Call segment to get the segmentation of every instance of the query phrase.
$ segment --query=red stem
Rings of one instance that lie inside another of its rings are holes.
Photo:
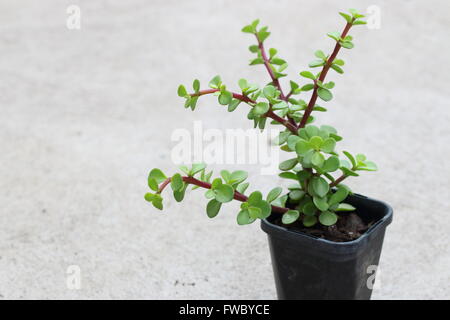
[[[191,184],[207,189],[211,189],[211,185],[210,183],[204,182],[193,177],[186,176],[182,177],[182,178],[185,183]],[[242,202],[246,202],[249,198],[243,194],[238,192],[239,191],[234,191],[234,199]],[[286,212],[290,209],[284,208],[272,205],[272,213],[279,213],[281,214]],[[161,193],[164,189],[170,182],[172,178],[167,178],[161,185],[159,189],[158,193]]]
[[[308,119],[312,112],[318,97],[317,91],[318,87],[316,83],[310,100],[304,114],[300,123],[299,128],[304,128],[306,124]],[[323,82],[331,66],[339,51],[341,47],[338,40],[331,55],[324,66],[320,74],[319,81]],[[341,38],[345,38],[353,23],[347,23],[341,35]]]
[[[333,187],[337,185],[343,181],[343,180],[347,178],[348,177],[344,174],[341,176],[331,183],[330,182],[330,187]]]
[[[281,85],[278,78],[276,78],[274,73],[270,65],[270,63],[264,48],[263,42],[260,41],[257,35],[258,34],[255,34],[261,54],[265,66],[271,78],[272,82],[277,88],[280,92],[280,98],[285,101],[287,101],[289,95],[287,96],[284,95]],[[297,126],[295,120],[288,116],[289,123],[290,123],[295,126]]]

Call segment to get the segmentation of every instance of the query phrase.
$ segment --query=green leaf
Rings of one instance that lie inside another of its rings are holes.
[[[201,171],[205,169],[206,167],[207,166],[203,163],[194,163],[193,165],[192,163],[192,168],[189,174],[191,176],[192,176]]]
[[[344,73],[343,69],[338,66],[339,65],[333,64],[332,63],[331,68],[340,74],[343,74]]]
[[[311,72],[307,71],[303,71],[299,73],[301,74],[300,75],[306,78],[313,80],[317,79],[316,78]]]
[[[303,156],[309,151],[313,148],[312,147],[310,143],[304,140],[300,140],[296,143],[295,148],[295,150],[298,155]]]
[[[353,22],[352,21],[352,17],[349,15],[345,13],[341,12],[338,13],[349,23]]]
[[[239,79],[238,84],[241,90],[244,91],[248,88],[249,88],[249,85],[246,79]]]
[[[190,171],[188,167],[184,165],[179,166],[179,169],[182,170],[185,174],[189,175],[190,173]]]
[[[342,66],[346,63],[341,59],[335,59],[334,61],[333,59],[333,64],[335,64],[339,66]]]
[[[355,158],[358,163],[360,162],[362,163],[367,159],[365,155],[361,154],[356,154]]]
[[[241,100],[235,99],[233,99],[228,106],[228,111],[231,112],[235,110],[238,106],[240,104]]]
[[[167,178],[164,174],[160,169],[154,168],[156,169],[152,169],[150,173],[148,178],[151,179],[155,179],[158,184],[162,182]]]
[[[348,152],[347,151],[343,151],[344,155],[349,159],[351,163],[353,168],[356,167],[356,161],[354,157]]]
[[[333,205],[341,202],[347,198],[349,192],[348,191],[345,187],[339,186],[336,191],[331,196],[329,201],[329,205],[331,206]]]
[[[298,180],[297,179],[297,175],[295,173],[291,172],[283,172],[279,174],[279,177],[286,179]]]
[[[277,90],[274,86],[270,85],[263,87],[263,93],[265,97],[269,99],[271,98],[275,98],[277,94]]]
[[[181,175],[178,173],[177,173],[173,175],[171,179],[171,187],[173,191],[177,191],[181,190],[184,186],[184,184]]]
[[[282,64],[286,63],[286,61],[280,58],[273,58],[271,61],[272,64],[277,65],[284,65]]]
[[[336,210],[336,211],[343,212],[352,211],[356,210],[356,208],[349,204],[345,203],[340,203],[337,209]]]
[[[336,214],[329,211],[324,211],[326,212],[322,212],[319,216],[319,221],[322,225],[329,226],[334,225],[337,221],[338,217]]]
[[[331,100],[333,96],[330,90],[327,89],[322,87],[319,87],[317,91],[318,96],[323,100],[325,101],[329,101]]]
[[[187,189],[187,185],[184,185],[181,189],[173,192],[174,197],[177,202],[181,202],[184,198],[186,189]]]
[[[200,81],[197,79],[196,78],[193,82],[193,88],[195,92],[198,92],[200,89]]]
[[[356,20],[351,24],[354,25],[363,25],[367,24],[367,22],[363,20]]]
[[[326,34],[328,35],[328,36],[333,39],[337,41],[339,41],[340,37],[340,33],[338,32],[330,32]]]
[[[162,201],[163,201],[162,197],[158,194],[154,195],[154,196],[152,200],[152,205],[156,208],[160,210],[164,209],[163,208],[163,205]]]
[[[244,26],[241,31],[245,33],[249,33],[251,34],[255,33],[255,28],[251,25],[246,25],[248,26]]]
[[[324,163],[325,159],[323,154],[317,151],[312,155],[311,162],[312,164],[318,167],[322,167],[322,166]]]
[[[149,202],[152,202],[154,197],[155,197],[155,195],[151,193],[146,193],[144,197],[145,200]]]
[[[244,225],[249,224],[255,221],[255,219],[250,217],[248,210],[241,210],[237,216],[237,223],[240,225]]]
[[[313,60],[315,61],[311,61],[309,64],[309,67],[313,68],[323,66],[325,63],[325,61],[321,60]]]
[[[253,65],[262,64],[264,63],[264,60],[261,58],[254,58],[256,59],[252,59],[249,64],[249,65]]]
[[[213,199],[209,201],[207,205],[207,214],[209,218],[214,218],[219,213],[222,203],[214,199]]]
[[[243,194],[245,192],[249,185],[248,181],[247,183],[243,183],[237,186],[236,189],[238,192]]]
[[[325,160],[323,167],[322,165],[322,170],[326,172],[333,172],[339,169],[340,163],[339,158],[336,156],[332,156]]]
[[[289,137],[290,135],[291,137],[291,132],[289,131],[283,131],[282,133],[281,131],[275,142],[276,144],[280,145],[286,142]]]
[[[285,224],[290,224],[298,220],[300,214],[299,213],[297,210],[290,210],[286,212],[285,212],[282,217],[282,223]]]
[[[290,83],[290,85],[291,91],[295,92],[293,91],[296,91],[299,87],[299,85],[295,82],[291,80]]]
[[[253,191],[248,198],[247,202],[251,205],[258,206],[260,202],[261,202],[263,197],[262,198],[262,193],[258,191]]]
[[[248,177],[248,173],[245,171],[241,170],[237,170],[237,171],[232,172],[230,178],[230,182],[233,184],[238,184],[244,181]]]
[[[305,215],[310,216],[314,215],[316,213],[317,209],[313,202],[312,201],[308,201],[303,207],[302,210]]]
[[[269,51],[269,55],[270,59],[276,55],[277,53],[277,49],[273,48],[270,48]]]
[[[260,208],[256,207],[250,207],[247,209],[250,217],[255,219],[260,217],[262,214],[262,210]]]
[[[280,163],[279,165],[279,169],[283,171],[287,171],[290,170],[295,167],[298,162],[297,158],[293,158],[293,159],[286,160]]]
[[[320,211],[324,211],[328,210],[329,206],[327,202],[327,198],[325,196],[324,198],[314,197],[313,200],[314,204]]]
[[[333,127],[328,125],[322,125],[320,128],[320,130],[327,131],[325,132],[337,134],[337,130]]]
[[[359,174],[355,172],[354,171],[349,169],[345,167],[340,167],[340,168],[345,175],[348,176],[359,176]]]
[[[314,89],[314,84],[307,84],[301,87],[301,91],[309,91],[313,89]]]
[[[271,213],[271,206],[268,202],[263,200],[262,202],[261,200],[258,206],[261,210],[261,213],[260,218],[263,219],[267,218]]]
[[[320,177],[314,177],[312,181],[312,186],[314,191],[316,195],[322,198],[323,197],[328,193],[329,189],[329,185],[327,181],[324,178]]]
[[[289,193],[289,198],[293,200],[294,201],[298,201],[302,199],[305,195],[305,192],[301,190],[294,190]]]
[[[281,194],[282,190],[282,188],[281,187],[277,187],[273,189],[268,193],[266,200],[267,198],[267,202],[271,203],[272,202]]]
[[[300,142],[300,138],[299,137],[295,135],[291,135],[287,140],[287,144],[290,150],[294,151],[296,149],[296,145],[299,140]]]
[[[258,45],[253,45],[249,46],[249,51],[253,53],[257,53],[259,50],[259,49]]]
[[[317,217],[315,216],[305,216],[303,219],[303,225],[306,227],[310,227],[314,226],[317,222]]]
[[[258,38],[260,42],[264,42],[270,34],[271,33],[261,29],[257,34]]]
[[[226,105],[230,104],[233,98],[232,92],[224,91],[219,95],[218,100],[221,105]]]
[[[320,150],[321,149],[324,152],[329,153],[333,152],[335,148],[336,142],[333,138],[329,138],[325,140],[321,146]]]
[[[159,190],[159,187],[157,182],[154,178],[150,178],[149,176],[148,181],[148,185],[152,190],[157,191]]]
[[[215,197],[215,194],[213,190],[208,190],[205,192],[205,196],[207,199],[211,199]]]
[[[217,75],[209,82],[209,86],[212,88],[219,89],[219,88],[221,84],[221,77],[218,75]]]
[[[354,44],[350,41],[341,41],[339,42],[342,47],[348,49],[352,49],[354,46]]]
[[[320,150],[321,147],[324,142],[323,139],[319,136],[313,136],[310,140],[309,142],[312,147],[316,150]]]
[[[258,19],[254,19],[256,20],[252,21],[251,26],[256,30],[258,23],[259,25],[260,20]]]
[[[261,115],[265,114],[268,111],[270,107],[268,103],[264,102],[260,102],[256,104],[253,109],[256,114]]]
[[[333,89],[335,85],[336,84],[332,81],[329,82],[324,84],[323,86],[328,89]]]
[[[300,182],[302,182],[310,178],[312,174],[311,173],[311,172],[304,170],[297,172],[297,176]]]
[[[234,195],[234,190],[231,186],[226,184],[223,184],[215,188],[214,189],[215,195],[215,199],[220,202],[223,203],[229,202],[233,199]]]
[[[177,92],[179,97],[186,97],[188,94],[185,87],[183,86],[185,85],[181,85],[178,87],[178,91]]]
[[[315,51],[314,55],[318,58],[323,59],[321,60],[326,60],[327,58],[323,51],[319,50]]]
[[[378,170],[377,166],[374,162],[370,161],[365,161],[364,166],[362,166],[358,167],[358,170],[372,171],[376,171]]]
[[[305,130],[309,138],[314,137],[312,136],[317,136],[319,135],[319,131],[318,127],[317,127],[313,125],[307,125],[305,128]]]

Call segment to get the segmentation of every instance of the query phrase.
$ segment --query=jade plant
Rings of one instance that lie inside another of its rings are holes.
[[[336,83],[325,80],[330,69],[342,75],[344,60],[336,58],[341,49],[350,49],[354,48],[353,37],[348,34],[353,26],[365,24],[364,16],[351,8],[348,13],[340,13],[346,23],[342,32],[331,32],[327,34],[335,43],[333,51],[328,55],[318,49],[314,54],[316,59],[309,63],[311,69],[321,68],[319,72],[301,71],[302,82],[290,81],[290,90],[285,94],[279,80],[287,75],[285,71],[288,65],[285,60],[279,57],[277,49],[270,48],[267,52],[265,48],[266,41],[270,34],[267,26],[258,28],[259,19],[242,28],[243,32],[253,35],[257,42],[248,48],[255,56],[249,65],[263,65],[270,76],[270,82],[261,88],[245,79],[238,80],[239,92],[232,92],[222,81],[221,76],[215,76],[209,83],[209,89],[201,90],[200,80],[193,80],[193,92],[189,92],[183,84],[178,87],[178,95],[185,99],[184,107],[195,110],[199,97],[207,95],[217,95],[219,105],[227,106],[230,113],[243,103],[250,107],[247,117],[253,122],[255,128],[264,129],[268,121],[272,124],[283,126],[276,141],[282,150],[292,154],[291,159],[279,163],[280,177],[295,182],[284,192],[280,186],[275,187],[264,197],[260,190],[246,194],[249,183],[245,181],[248,175],[244,170],[230,172],[222,169],[220,176],[213,178],[212,171],[207,171],[204,163],[193,164],[190,168],[181,165],[181,172],[168,176],[155,167],[148,176],[148,185],[153,192],[146,193],[145,199],[159,209],[163,209],[162,192],[170,185],[176,201],[181,202],[189,185],[194,189],[201,188],[207,189],[205,195],[208,200],[206,207],[207,216],[211,218],[216,217],[223,204],[236,200],[242,202],[236,221],[240,225],[250,224],[257,219],[264,219],[273,214],[282,215],[282,224],[290,224],[298,220],[306,227],[311,227],[319,223],[325,226],[333,226],[340,216],[335,213],[356,210],[353,206],[344,202],[351,192],[350,188],[342,183],[347,177],[358,176],[358,171],[374,171],[378,168],[362,154],[353,155],[347,151],[343,151],[343,157],[336,150],[336,145],[342,138],[331,125],[314,125],[313,112],[326,112],[325,108],[317,104],[318,99],[328,103],[333,97],[332,90]],[[297,96],[310,90],[308,102]]]

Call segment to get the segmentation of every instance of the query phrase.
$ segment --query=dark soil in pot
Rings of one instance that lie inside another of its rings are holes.
[[[312,227],[305,227],[302,222],[298,220],[292,224],[286,225],[282,223],[281,216],[274,219],[273,223],[291,230],[304,233],[315,237],[337,242],[343,242],[355,240],[365,233],[370,227],[376,221],[372,219],[365,222],[358,214],[358,210],[354,212],[350,212],[338,213],[339,218],[336,225],[328,227],[324,226],[319,223]]]

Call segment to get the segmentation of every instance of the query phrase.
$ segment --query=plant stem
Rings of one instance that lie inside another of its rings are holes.
[[[256,104],[256,101],[255,101],[244,95],[232,92],[233,98],[240,100],[244,102],[249,103]],[[214,93],[220,91],[219,89],[208,89],[206,90],[202,90],[196,93],[190,94],[191,97],[200,96]]]
[[[315,84],[313,93],[300,123],[299,128],[304,128],[306,124],[308,119],[312,112],[318,97],[317,91],[319,85]],[[341,46],[337,40],[336,44],[332,53],[328,59],[321,72],[318,80],[323,82],[331,66],[339,51]],[[345,38],[353,23],[347,23],[341,35],[341,38]]]
[[[348,177],[344,174],[338,178],[334,181],[330,183],[330,187],[333,187],[337,185],[343,181],[343,180],[347,178]]]
[[[270,63],[264,48],[263,42],[260,41],[257,35],[258,34],[255,34],[261,54],[265,66],[271,78],[272,82],[275,86],[280,92],[280,98],[285,101],[287,101],[288,97],[284,95],[281,85],[278,78],[276,78],[272,68],[270,65]],[[289,123],[290,123],[295,126],[297,126],[295,120],[288,116]]]
[[[211,184],[197,179],[193,177],[187,176],[183,176],[182,178],[184,182],[190,184],[198,186],[207,189],[211,189]],[[242,202],[246,202],[248,199],[248,197],[241,193],[237,191],[234,191],[234,199]],[[272,213],[276,213],[281,214],[286,212],[290,209],[272,205]],[[170,182],[172,178],[167,178],[161,185],[157,193],[161,193],[164,189]]]
[[[296,124],[292,124],[290,121],[283,118],[274,113],[271,109],[264,115],[278,122],[283,125],[292,132],[292,133],[297,134],[297,128]],[[232,92],[233,98],[237,99],[250,104],[256,104],[256,101],[255,101],[244,95]],[[196,93],[190,94],[191,97],[200,96],[214,93],[220,91],[219,89],[208,89],[206,90],[202,90]]]

